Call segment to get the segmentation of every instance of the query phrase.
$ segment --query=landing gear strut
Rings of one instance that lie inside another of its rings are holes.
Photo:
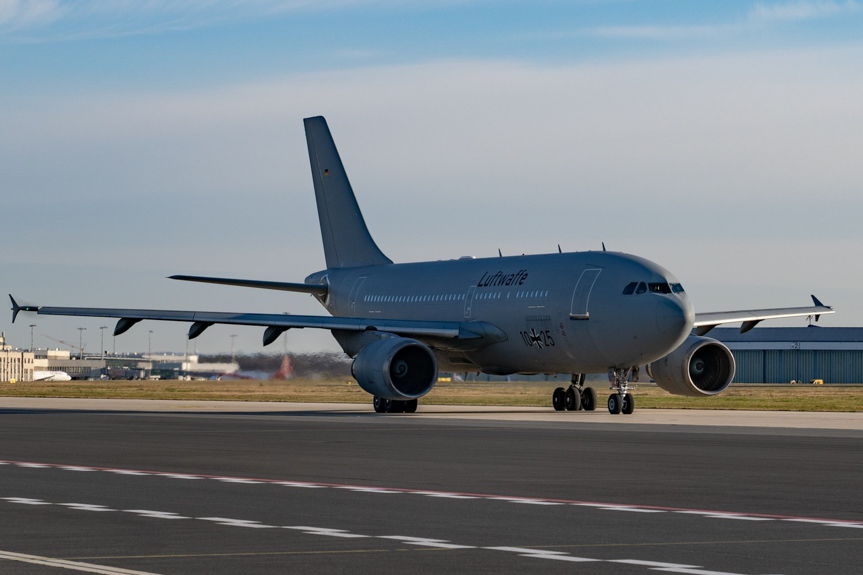
[[[393,400],[382,398],[378,396],[373,396],[373,406],[376,413],[412,413],[416,412],[418,404],[418,400],[416,399],[401,401],[402,400]]]
[[[594,389],[589,387],[584,387],[585,378],[585,374],[573,374],[570,386],[567,388],[559,387],[554,390],[552,397],[552,404],[555,411],[576,411],[580,410],[593,411],[596,405],[596,395]]]
[[[635,401],[634,396],[629,392],[633,387],[630,380],[637,380],[637,368],[629,368],[625,369],[610,369],[608,375],[612,392],[608,399],[607,406],[610,414],[632,414],[635,408]]]

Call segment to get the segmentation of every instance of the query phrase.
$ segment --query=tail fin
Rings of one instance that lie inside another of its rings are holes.
[[[304,119],[305,128],[327,268],[337,268],[389,264],[393,262],[380,251],[369,233],[358,205],[325,119],[321,116]]]

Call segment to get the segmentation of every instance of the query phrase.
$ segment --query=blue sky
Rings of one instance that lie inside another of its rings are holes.
[[[271,1],[0,0],[0,183],[4,196],[0,283],[23,300],[60,305],[97,305],[320,313],[314,302],[300,296],[180,284],[162,278],[175,272],[298,280],[323,265],[300,119],[315,114],[327,115],[373,234],[397,261],[506,253],[595,248],[600,243],[657,260],[682,278],[701,311],[805,303],[810,291],[842,309],[827,325],[861,325],[863,314],[855,309],[863,274],[859,269],[863,191],[863,2],[855,0],[727,1],[420,2],[411,0]],[[183,350],[186,325],[152,324],[118,339],[118,349],[142,349],[150,328],[160,349]],[[197,342],[201,351],[227,350],[230,332],[244,351],[260,351],[258,330],[214,327]],[[83,320],[38,318],[38,331],[74,342]],[[327,334],[289,333],[293,349],[335,348]],[[29,342],[29,328],[0,319],[0,327],[20,345]]]

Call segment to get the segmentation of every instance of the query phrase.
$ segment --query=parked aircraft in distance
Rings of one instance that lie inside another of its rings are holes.
[[[606,405],[611,413],[632,413],[635,405],[630,386],[642,365],[661,388],[678,395],[708,396],[720,393],[731,383],[736,367],[730,350],[720,342],[703,336],[719,324],[740,323],[745,332],[763,320],[834,313],[813,296],[813,306],[696,314],[680,281],[668,270],[639,256],[605,251],[514,256],[396,264],[383,254],[369,233],[324,117],[311,117],[304,122],[327,269],[310,274],[302,283],[177,275],[171,279],[306,293],[315,297],[332,316],[36,306],[18,304],[12,297],[13,322],[20,310],[52,315],[120,318],[113,333],[119,336],[141,320],[191,321],[188,337],[193,339],[214,323],[265,327],[262,344],[268,345],[290,328],[328,328],[352,361],[352,373],[362,388],[372,395],[376,412],[412,412],[437,381],[438,370],[503,374],[572,373],[572,385],[555,389],[551,400],[555,410],[595,409],[595,390],[584,385],[586,373],[608,373],[611,392]]]
[[[50,382],[71,381],[72,377],[68,373],[61,371],[33,371],[33,381],[40,382]]]

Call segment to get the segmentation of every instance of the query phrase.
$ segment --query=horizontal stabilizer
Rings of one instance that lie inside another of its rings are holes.
[[[207,283],[266,289],[307,293],[320,296],[326,296],[328,289],[326,285],[314,285],[310,284],[267,281],[227,278],[208,277],[183,275],[171,275],[169,279]]]

